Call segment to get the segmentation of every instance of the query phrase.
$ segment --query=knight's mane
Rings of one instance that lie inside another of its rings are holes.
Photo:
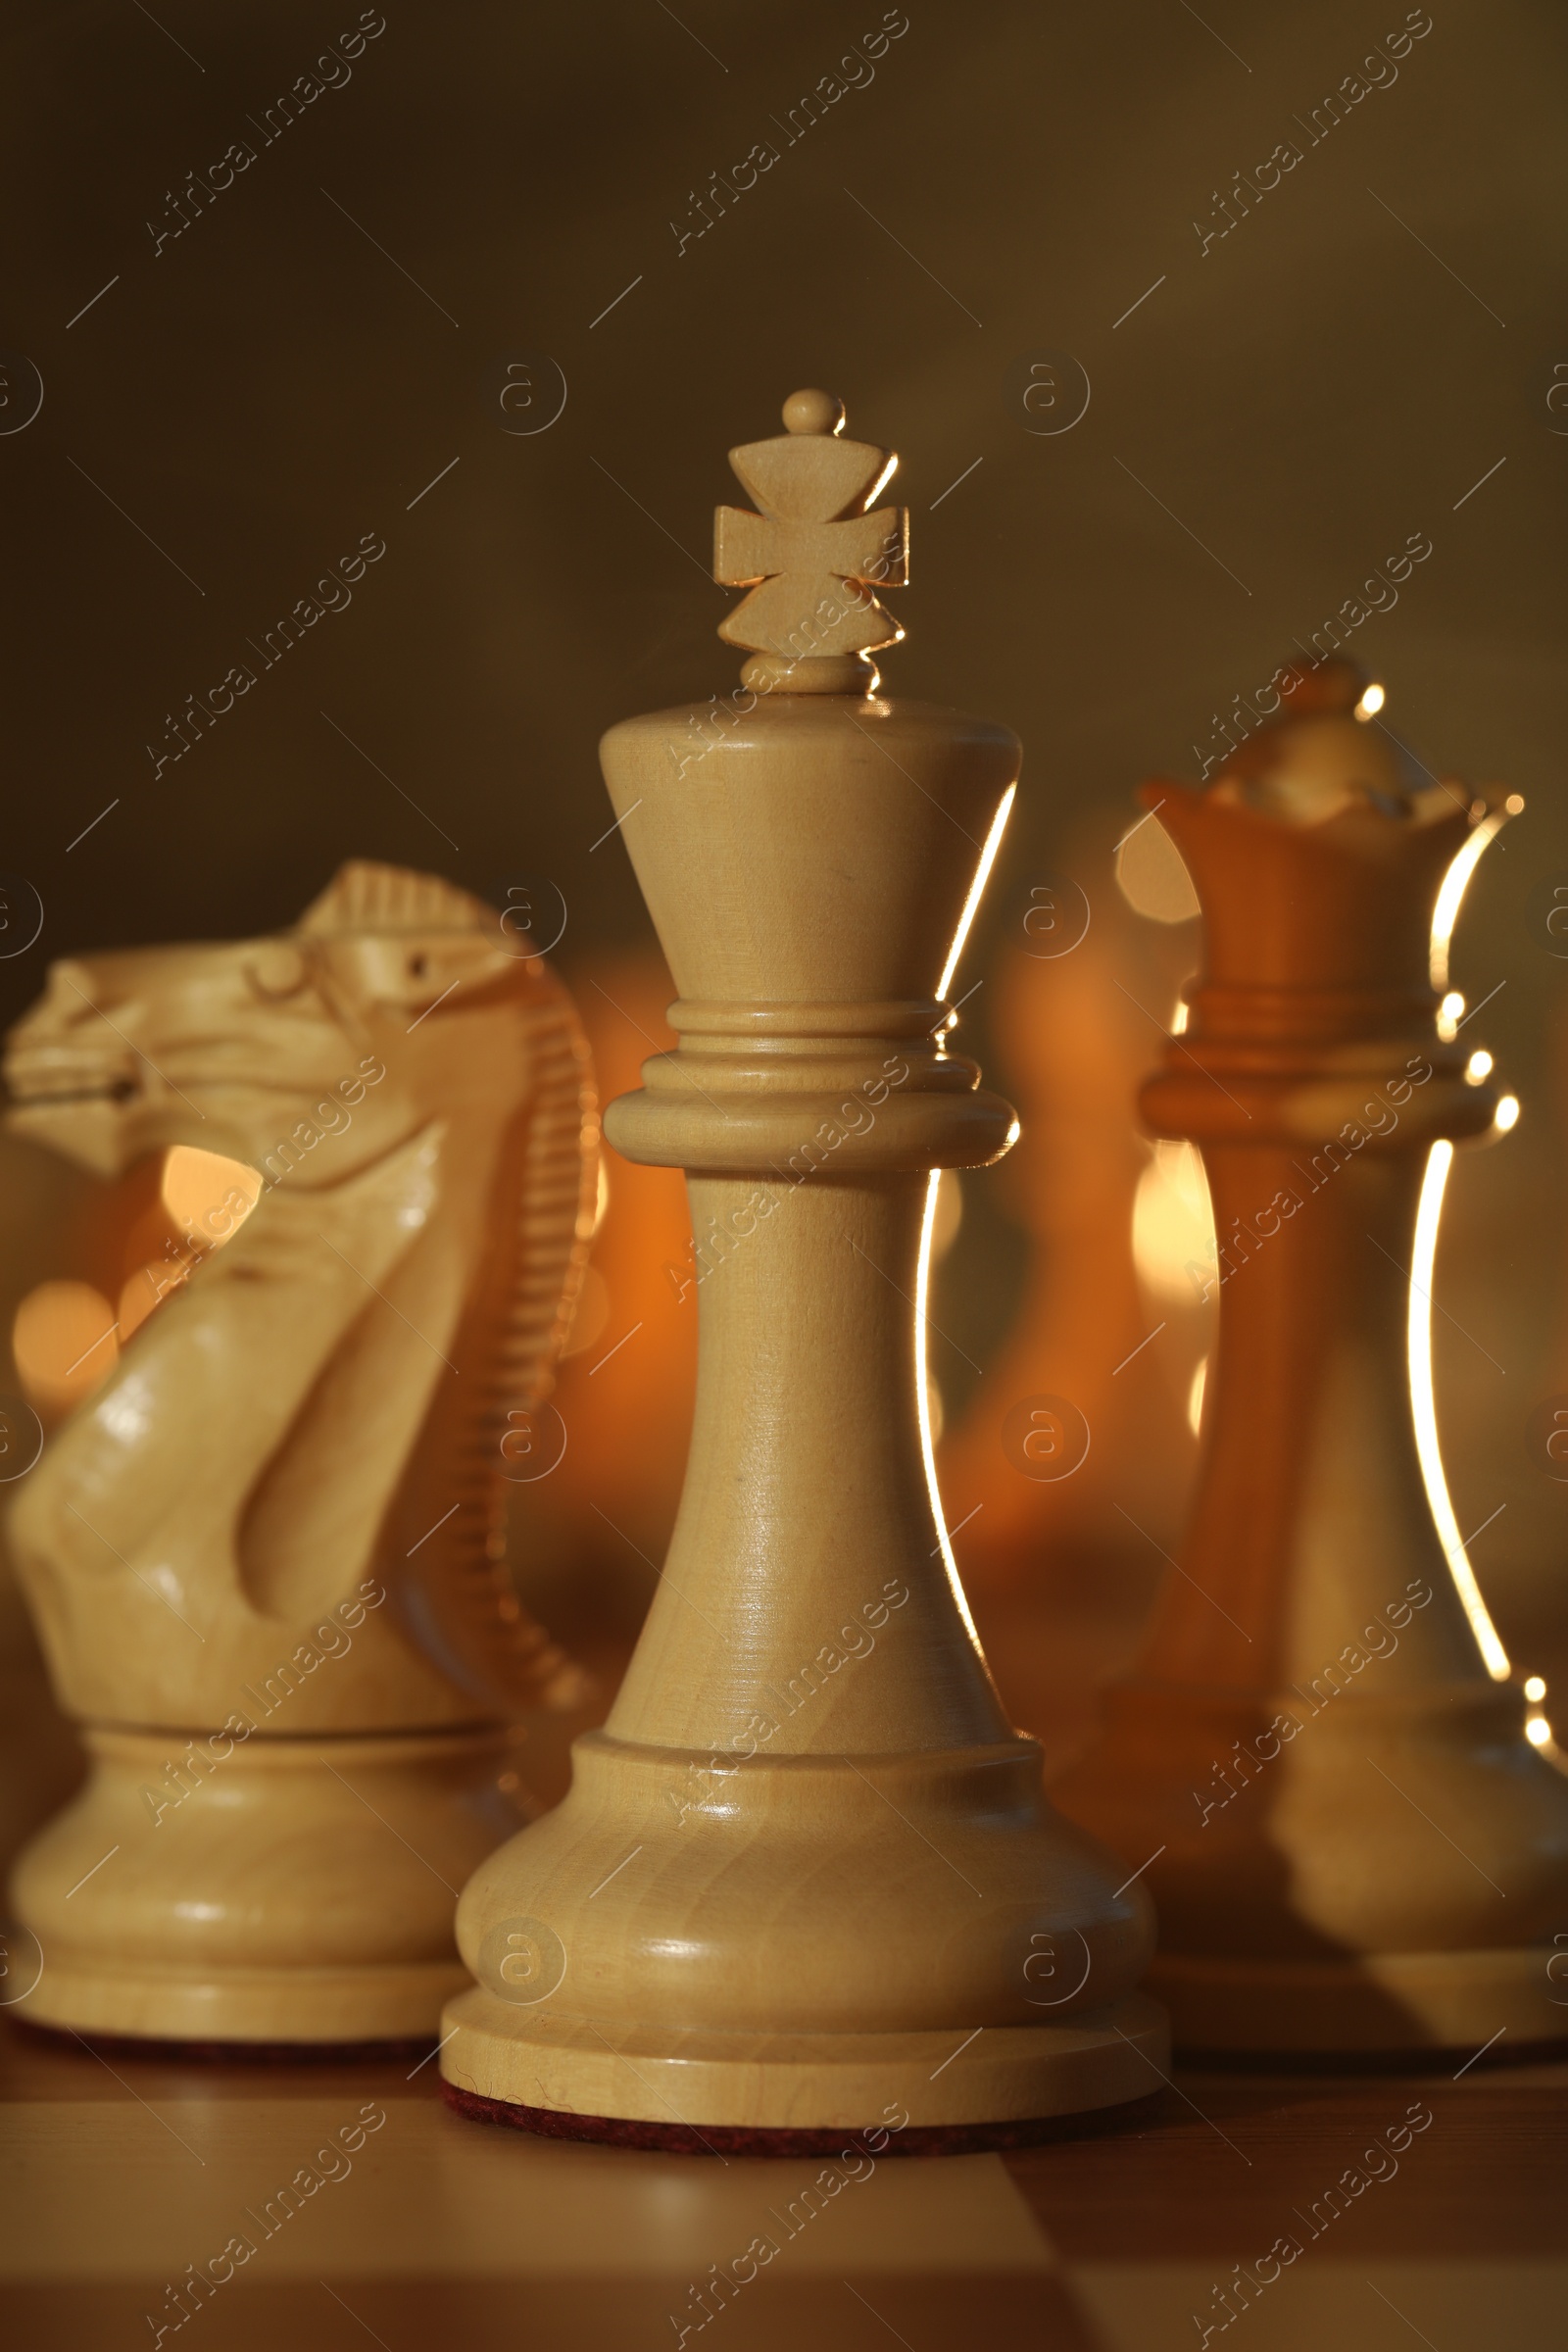
[[[408,1598],[451,1670],[471,1687],[495,1683],[499,1665],[507,1698],[573,1704],[583,1689],[580,1672],[517,1601],[505,1566],[507,1485],[501,1448],[514,1412],[533,1413],[549,1396],[587,1262],[597,1192],[597,1107],[588,1044],[566,990],[539,957],[515,960],[515,1007],[531,1083],[501,1147],[488,1225],[495,1241],[470,1286],[454,1341],[463,1379],[438,1387],[385,1519],[378,1548],[405,1575],[404,1506],[425,1461],[447,1457],[452,1467],[445,1498],[457,1506],[439,1536],[416,1554],[416,1588]],[[344,865],[296,925],[297,939],[395,936],[402,943],[460,932],[500,936],[498,910],[442,878],[366,861]],[[437,1018],[464,1018],[458,1004]]]
[[[442,1559],[453,1618],[471,1607],[484,1634],[476,1654],[493,1653],[498,1600],[510,1632],[513,1695],[569,1707],[583,1695],[583,1675],[518,1603],[505,1566],[508,1488],[501,1446],[521,1440],[513,1412],[534,1415],[550,1394],[589,1256],[598,1185],[598,1152],[583,1146],[597,1141],[598,1117],[589,1048],[569,998],[555,975],[539,965],[537,989],[523,1005],[535,1085],[517,1114],[523,1136],[510,1135],[503,1149],[494,1204],[494,1230],[502,1237],[488,1262],[484,1283],[471,1294],[457,1335],[466,1396],[452,1446],[452,1497],[463,1506],[448,1523]],[[535,1419],[529,1440],[544,1454],[554,1449],[547,1429]],[[443,1384],[426,1429],[452,1390]]]

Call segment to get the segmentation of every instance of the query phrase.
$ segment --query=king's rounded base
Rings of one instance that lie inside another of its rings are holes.
[[[1330,1960],[1240,1960],[1160,1952],[1145,1980],[1169,2009],[1175,2047],[1183,2056],[1270,2061],[1395,2058],[1449,2051],[1471,2057],[1490,2041],[1489,2062],[1539,2053],[1543,2045],[1568,2042],[1568,1982],[1556,1983],[1549,1970],[1568,1981],[1561,1949],[1529,1947],[1381,1954]]]
[[[1068,2136],[1081,2137],[1094,2128],[1091,2117],[1104,2130],[1137,2128],[1146,2103],[1138,2100],[1088,2113],[973,2125],[912,2126],[894,2132],[887,2123],[854,2132],[711,2125],[702,2128],[574,2114],[484,2098],[442,2081],[441,2093],[447,2105],[466,2119],[551,2138],[614,2146],[653,2153],[769,2159],[895,2157],[925,2158],[1014,2150]],[[1152,2080],[1149,2099],[1157,2097],[1162,2086]]]
[[[442,2018],[441,2071],[447,2082],[471,2099],[556,2114],[580,2126],[570,2136],[623,2138],[626,2125],[687,2132],[874,2133],[1021,2124],[1108,2108],[1157,2090],[1168,2060],[1168,2024],[1160,2005],[1140,1994],[1065,2023],[989,2028],[968,2036],[956,2029],[880,2034],[755,2034],[627,2029],[615,2034],[615,2047],[588,2022],[529,2009],[474,1987],[450,2003]]]

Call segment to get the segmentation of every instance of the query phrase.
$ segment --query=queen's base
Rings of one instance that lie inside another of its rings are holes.
[[[996,2027],[965,2037],[961,2031],[767,2035],[631,2030],[611,2042],[586,2021],[525,2010],[475,1987],[450,2003],[442,2019],[442,2074],[455,2090],[473,2098],[576,2118],[585,2136],[624,2137],[618,2126],[641,2124],[701,2134],[709,2127],[744,2132],[895,2133],[905,2129],[998,2126],[1082,2113],[1148,2096],[1159,2087],[1168,2060],[1167,2019],[1156,2003],[1139,1994],[1068,2024]]]
[[[1263,1961],[1160,1953],[1145,1981],[1170,2010],[1175,2046],[1183,2056],[1269,2061],[1390,2058],[1444,2051],[1472,2057],[1489,2043],[1488,2063],[1540,2051],[1542,2045],[1568,2041],[1568,1949],[1526,1947],[1369,1955],[1346,1960]]]

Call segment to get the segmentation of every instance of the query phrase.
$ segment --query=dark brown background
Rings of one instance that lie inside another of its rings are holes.
[[[14,1017],[61,952],[284,925],[349,854],[435,868],[482,891],[518,872],[551,877],[570,907],[561,963],[644,935],[643,910],[597,776],[596,738],[624,712],[726,687],[736,660],[711,634],[725,598],[703,574],[729,444],[766,434],[797,383],[840,390],[854,430],[900,448],[916,562],[890,685],[1007,719],[1027,744],[1024,796],[964,975],[977,978],[1087,809],[1121,809],[1141,774],[1191,765],[1213,710],[1255,686],[1412,531],[1435,551],[1353,648],[1390,689],[1389,718],[1445,773],[1508,780],[1530,803],[1471,893],[1454,975],[1473,1003],[1505,981],[1479,1025],[1527,1105],[1519,1134],[1457,1178],[1445,1279],[1506,1376],[1445,1338],[1446,1420],[1462,1525],[1509,1500],[1487,1553],[1506,1630],[1542,1620],[1567,1530],[1522,1448],[1529,1408],[1568,1383],[1559,1184],[1565,964],[1545,954],[1531,893],[1568,867],[1560,767],[1563,466],[1545,393],[1568,342],[1562,308],[1564,37],[1549,0],[1434,0],[1431,31],[1232,235],[1201,253],[1195,227],[1238,168],[1250,172],[1406,13],[1402,7],[1132,0],[1092,9],[907,0],[908,30],[708,234],[676,252],[692,190],[738,162],[883,14],[880,6],[537,8],[385,0],[385,32],[270,147],[248,127],[358,16],[355,6],[32,5],[9,12],[4,344],[42,372],[42,413],[0,444],[8,521],[5,869],[31,879],[47,909],[39,944],[0,967],[0,1017]],[[146,746],[368,530],[387,555],[186,759],[155,780]],[[997,1342],[1018,1249],[979,1184],[948,1283],[956,1332],[976,1353]],[[1073,352],[1094,387],[1083,421],[1054,438],[1025,431],[1015,372],[1041,347]],[[521,352],[552,354],[570,388],[560,421],[531,438],[502,430],[492,370]],[[155,258],[168,194],[244,136],[257,162]]]

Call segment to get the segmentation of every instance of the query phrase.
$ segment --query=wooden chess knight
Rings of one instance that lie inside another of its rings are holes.
[[[465,1876],[518,1821],[515,1720],[525,1706],[574,1701],[578,1673],[520,1610],[503,1570],[506,1441],[543,1398],[587,1247],[598,1157],[587,1051],[562,985],[486,907],[444,882],[393,867],[347,865],[290,934],[253,941],[131,951],[63,963],[8,1043],[13,1127],[109,1178],[172,1146],[224,1154],[256,1173],[192,1246],[193,1272],[135,1332],[108,1382],[60,1430],[17,1494],[10,1539],[63,1702],[82,1725],[93,1767],[84,1789],[27,1847],[14,1877],[15,1913],[43,1947],[31,2021],[119,2034],[223,2041],[359,2041],[427,2034],[462,1973],[452,1944],[451,1902]]]
[[[578,1739],[569,1796],[477,1870],[459,1908],[459,1941],[478,1984],[447,2009],[442,2065],[452,2097],[469,2111],[556,2132],[758,2148],[900,2113],[913,2132],[990,2129],[1139,2096],[1157,2086],[1164,2018],[1133,1989],[1152,1940],[1144,1890],[1045,1802],[1038,1747],[1010,1730],[974,1639],[937,1510],[923,1385],[923,1297],[937,1169],[987,1165],[1009,1148],[1017,1122],[950,1045],[952,973],[1010,803],[1020,747],[1004,727],[882,697],[870,653],[901,634],[870,591],[903,578],[905,517],[862,511],[893,469],[886,451],[842,439],[839,403],[809,391],[785,405],[786,434],[731,455],[763,514],[720,513],[715,571],[753,592],[720,632],[754,650],[726,723],[701,730],[702,705],[622,721],[602,745],[607,783],[676,984],[678,1050],[644,1064],[644,1089],[612,1105],[608,1133],[627,1158],[686,1168],[699,1269],[700,1363],[695,1428],[679,1519],[644,1633],[606,1729]]]
[[[1285,710],[1230,756],[1201,791],[1160,781],[1142,792],[1188,860],[1206,921],[1206,956],[1186,1027],[1142,1094],[1154,1132],[1200,1142],[1213,1197],[1220,1331],[1190,1532],[1137,1676],[1113,1695],[1101,1742],[1054,1790],[1066,1810],[1148,1871],[1162,1928],[1152,1984],[1170,2004],[1179,2043],[1199,2052],[1321,2053],[1478,2047],[1507,2033],[1502,2053],[1568,2033],[1546,1970],[1568,1910],[1568,1781],[1527,1741],[1525,1699],[1488,1616],[1443,1481],[1429,1378],[1435,1233],[1453,1141],[1493,1130],[1498,1105],[1488,1068],[1439,1006],[1457,897],[1488,838],[1522,803],[1435,782],[1369,714],[1359,672],[1336,662],[1284,675]]]

